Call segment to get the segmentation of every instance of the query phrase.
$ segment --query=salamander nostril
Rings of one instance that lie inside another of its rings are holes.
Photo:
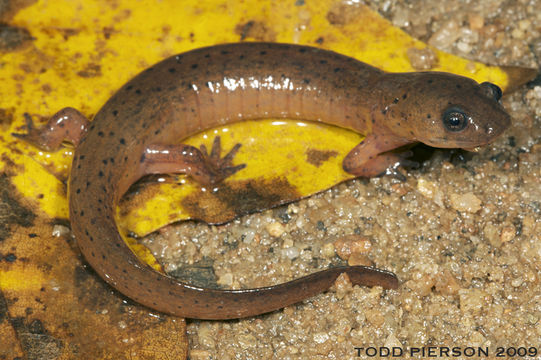
[[[483,89],[488,97],[492,98],[497,101],[501,100],[502,94],[502,90],[496,85],[492,83],[488,82],[484,82],[479,85],[483,88]]]

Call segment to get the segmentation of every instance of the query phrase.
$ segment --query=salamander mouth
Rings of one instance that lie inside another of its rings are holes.
[[[494,140],[494,138],[488,139],[485,141],[462,141],[455,139],[451,140],[441,138],[443,139],[431,139],[431,141],[423,141],[423,143],[429,146],[437,148],[457,148],[472,152],[477,152],[484,146],[488,144]]]
[[[474,151],[478,148],[487,144],[489,142],[469,141],[462,141],[459,139],[451,139],[443,137],[441,138],[435,138],[427,139],[421,142],[429,146],[437,148],[458,148],[470,151]]]

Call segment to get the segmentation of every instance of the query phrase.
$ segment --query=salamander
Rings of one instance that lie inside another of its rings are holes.
[[[256,289],[220,290],[197,287],[159,273],[139,260],[124,242],[114,220],[118,202],[131,185],[144,175],[163,173],[186,173],[204,186],[214,185],[244,168],[244,164],[234,164],[234,157],[240,146],[236,145],[223,157],[218,137],[210,150],[178,143],[183,139],[207,129],[248,119],[283,118],[322,122],[353,130],[366,135],[364,139],[343,158],[343,169],[356,176],[369,177],[378,175],[407,162],[407,153],[394,150],[419,141],[433,147],[471,149],[489,143],[510,126],[510,117],[500,104],[501,90],[496,85],[486,82],[480,84],[469,78],[440,72],[388,73],[347,56],[314,47],[273,43],[234,43],[197,49],[168,58],[143,71],[119,89],[90,121],[74,108],[66,108],[55,114],[45,126],[37,129],[27,115],[27,133],[13,135],[46,150],[57,150],[65,140],[74,144],[75,150],[69,181],[69,215],[73,233],[86,260],[105,281],[134,301],[161,312],[189,318],[222,319],[246,317],[272,311],[303,300],[329,288],[340,273],[346,273],[354,284],[397,288],[398,280],[393,273],[369,267],[356,266],[332,268],[281,284]]]

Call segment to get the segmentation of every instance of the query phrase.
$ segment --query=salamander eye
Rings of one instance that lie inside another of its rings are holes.
[[[501,99],[502,95],[502,90],[496,85],[489,82],[484,82],[480,84],[480,86],[488,97],[494,99],[495,101],[499,101]]]
[[[451,107],[444,112],[442,120],[444,125],[447,130],[454,132],[460,131],[464,129],[468,124],[469,118],[462,110],[456,107]]]

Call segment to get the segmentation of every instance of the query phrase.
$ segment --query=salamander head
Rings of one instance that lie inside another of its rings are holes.
[[[468,150],[490,143],[511,125],[511,119],[499,102],[502,92],[498,86],[487,82],[480,84],[471,79],[447,73],[424,72],[419,73],[402,74],[406,80],[402,79],[394,92],[394,98],[387,100],[389,104],[387,108],[390,119],[386,119],[387,126],[394,134],[405,137],[413,137],[418,141],[434,147],[447,148],[462,148]]]

